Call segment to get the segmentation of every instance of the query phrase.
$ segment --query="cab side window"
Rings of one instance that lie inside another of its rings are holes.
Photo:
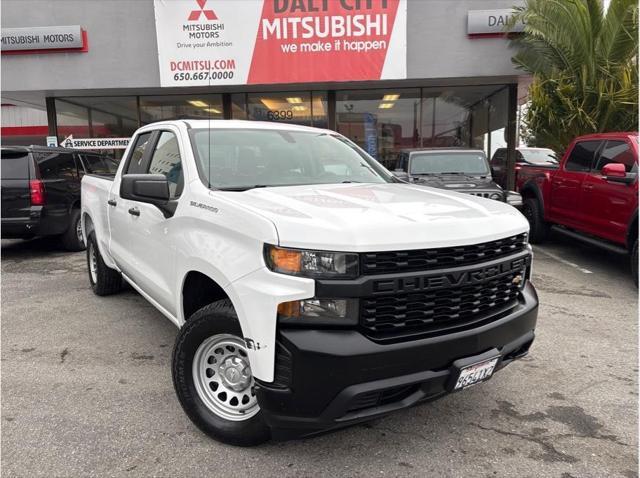
[[[565,170],[576,172],[588,172],[591,168],[595,153],[601,144],[601,141],[583,141],[575,144],[575,145],[569,156],[565,165]]]
[[[184,180],[181,157],[177,138],[175,134],[167,131],[162,131],[159,137],[149,165],[148,174],[162,174],[167,178],[169,185],[170,197],[174,199],[180,196],[184,187]]]
[[[125,174],[143,174],[146,172],[144,163],[146,149],[149,147],[153,132],[148,132],[139,135],[136,139],[135,145],[131,151],[128,165]]]
[[[613,163],[621,163],[625,165],[626,172],[634,172],[637,170],[637,166],[634,155],[629,144],[624,141],[619,140],[617,141],[608,141],[603,149],[595,169],[599,173],[606,164]]]
[[[88,173],[97,174],[114,174],[117,170],[118,164],[110,158],[104,156],[92,154],[83,154],[82,158],[86,169]]]

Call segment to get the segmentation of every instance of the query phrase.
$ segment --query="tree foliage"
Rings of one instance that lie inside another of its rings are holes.
[[[563,152],[574,137],[589,133],[613,131],[636,131],[638,124],[638,5],[637,0],[612,0],[605,15],[601,0],[525,0],[525,4],[517,8],[511,22],[524,21],[524,34],[512,39],[512,46],[518,50],[512,60],[517,67],[533,75],[533,80],[529,93],[531,103],[522,120],[536,145],[550,147],[559,153]]]

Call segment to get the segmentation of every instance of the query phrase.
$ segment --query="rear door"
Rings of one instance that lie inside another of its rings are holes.
[[[588,212],[588,208],[584,202],[582,185],[589,174],[596,154],[602,144],[602,140],[586,140],[576,142],[568,155],[566,160],[560,169],[551,176],[550,195],[548,199],[550,204],[547,210],[548,220],[572,227],[579,228],[584,224],[585,216]]]
[[[30,164],[32,160],[28,151],[22,150],[3,149],[1,152],[1,164],[0,162],[1,180],[0,186],[1,194],[1,215],[2,219],[7,219],[28,218],[30,215],[30,189],[29,185],[30,175]]]
[[[602,149],[596,164],[585,180],[583,186],[584,201],[587,209],[584,225],[584,230],[589,233],[621,244],[625,243],[628,224],[636,206],[637,192],[634,184],[626,184],[607,181],[601,173],[602,168],[609,163],[624,163],[626,172],[638,172],[637,157],[634,147],[627,138],[617,139],[607,140]]]

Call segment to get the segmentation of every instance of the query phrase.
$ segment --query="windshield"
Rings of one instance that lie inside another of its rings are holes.
[[[199,171],[205,184],[215,189],[242,190],[258,187],[316,184],[359,183],[384,183],[393,181],[391,174],[346,138],[328,133],[256,129],[193,129],[191,135]]]
[[[519,153],[520,152],[525,162],[532,164],[538,165],[553,164],[557,164],[556,154],[550,149],[519,149]]]
[[[483,152],[439,152],[437,153],[430,153],[414,154],[411,156],[410,169],[410,173],[414,175],[452,173],[479,176],[489,175],[489,171],[486,158]]]

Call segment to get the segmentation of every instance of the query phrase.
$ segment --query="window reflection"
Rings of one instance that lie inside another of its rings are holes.
[[[393,169],[397,159],[397,154],[400,149],[419,146],[420,89],[400,89],[391,90],[337,91],[336,96],[336,119],[337,131],[348,137],[388,168]]]

